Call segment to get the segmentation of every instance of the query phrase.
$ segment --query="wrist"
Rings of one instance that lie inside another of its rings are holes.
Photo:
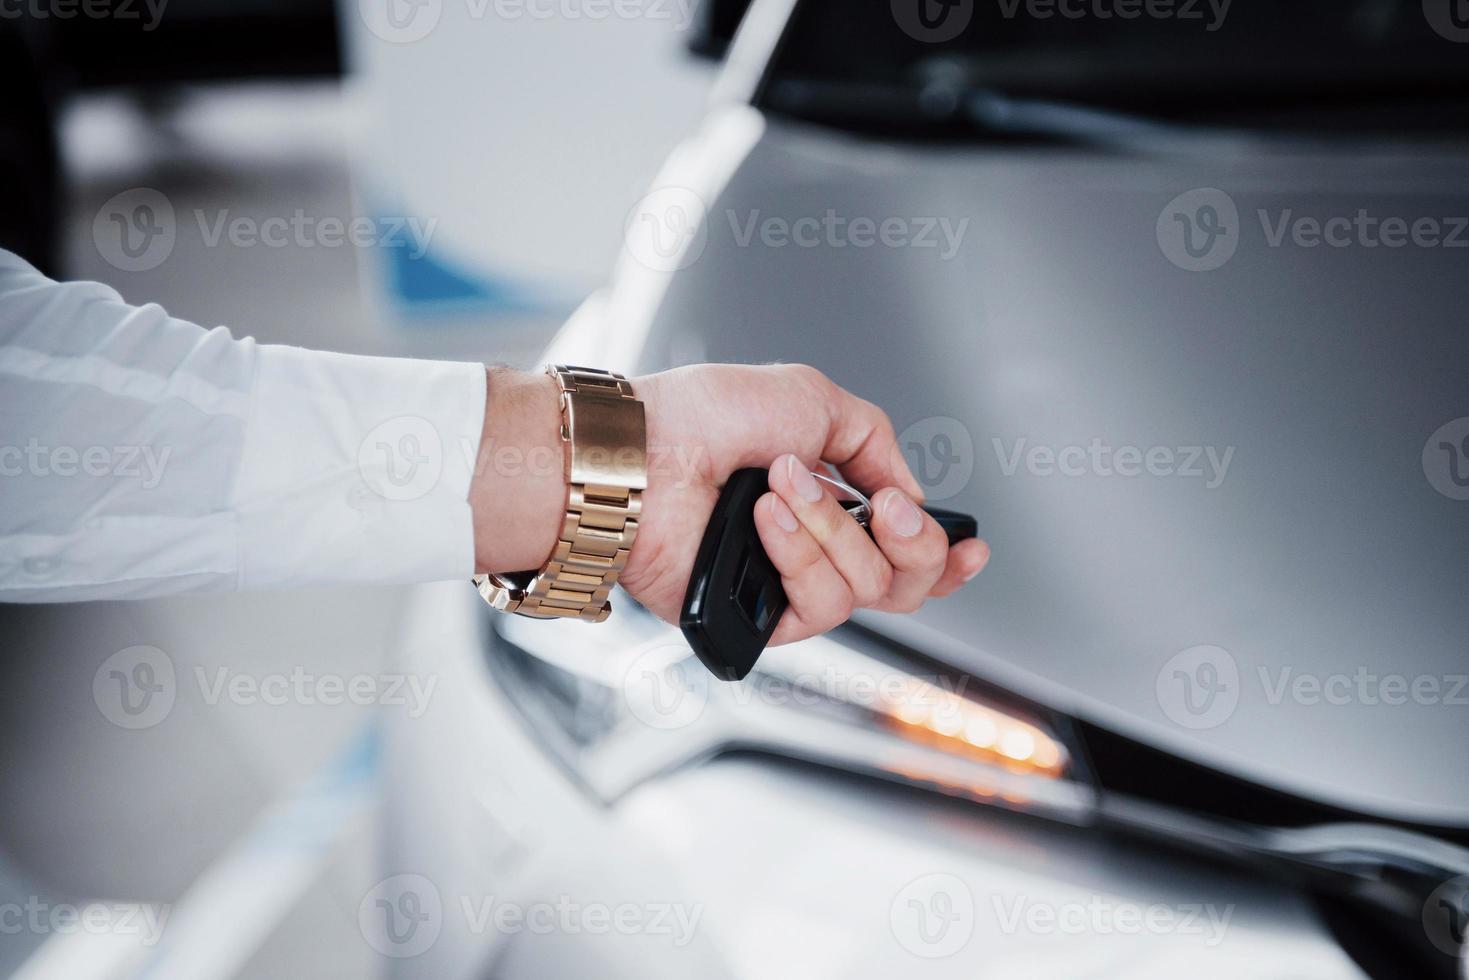
[[[568,486],[565,474],[565,450],[560,436],[561,416],[559,391],[555,379],[541,372],[529,373],[496,366],[487,369],[487,393],[484,426],[470,493],[474,527],[476,571],[501,573],[539,569],[554,551],[567,509]]]

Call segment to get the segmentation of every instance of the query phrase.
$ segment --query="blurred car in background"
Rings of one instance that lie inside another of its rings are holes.
[[[0,89],[5,93],[0,115],[0,245],[30,259],[37,267],[55,273],[60,221],[60,175],[53,112],[37,57],[36,45],[12,22],[0,20]]]
[[[405,633],[410,669],[444,679],[431,712],[390,732],[387,878],[379,902],[401,926],[381,946],[405,976],[1008,977],[1462,977],[1469,864],[1469,774],[1462,755],[1468,536],[1459,458],[1469,361],[1463,216],[1469,213],[1465,50],[1417,3],[1172,6],[1173,18],[1049,18],[970,3],[854,6],[830,0],[756,0],[730,49],[709,115],[627,219],[627,248],[609,289],[582,306],[546,356],[640,374],[694,361],[806,361],[890,411],[911,464],[935,502],[976,514],[996,557],[971,589],[909,618],[867,614],[829,636],[770,651],[742,685],[707,678],[677,633],[625,600],[603,626],[497,618],[468,587],[425,591]],[[545,928],[495,919],[494,902],[565,917],[600,909],[602,927]]]
[[[93,4],[9,4],[0,19],[0,201],[0,245],[21,254],[52,276],[60,276],[59,250],[63,192],[56,132],[61,109],[72,95],[103,89],[128,92],[155,114],[164,109],[181,85],[226,81],[338,77],[342,70],[336,2],[329,0],[120,0]]]
[[[170,85],[186,82],[335,77],[342,71],[337,4],[331,0],[154,0],[118,5],[118,15],[102,18],[50,18],[39,25],[47,31],[51,57],[73,84],[86,88]]]

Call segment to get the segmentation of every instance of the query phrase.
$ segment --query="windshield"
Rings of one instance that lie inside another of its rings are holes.
[[[758,102],[762,107],[787,115],[847,126],[984,132],[1008,106],[972,102],[967,95],[1070,105],[1162,121],[1232,126],[1386,127],[1397,130],[1463,128],[1469,84],[1469,3],[1464,0],[1303,0],[1266,3],[1228,0],[907,0],[862,4],[830,0],[804,0],[798,6]]]

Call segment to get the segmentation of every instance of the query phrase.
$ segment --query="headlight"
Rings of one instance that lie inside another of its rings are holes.
[[[921,664],[864,631],[850,629],[767,651],[749,677],[738,683],[716,681],[698,664],[678,631],[627,601],[610,621],[600,624],[493,617],[492,671],[539,739],[593,794],[609,802],[648,778],[725,753],[755,751],[873,775],[980,801],[1078,819],[1092,810],[1092,786],[1080,777],[1079,764],[1044,711],[962,673]]]

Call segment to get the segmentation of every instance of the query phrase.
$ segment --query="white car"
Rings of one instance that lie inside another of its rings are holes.
[[[607,624],[545,623],[495,615],[467,584],[422,592],[405,638],[409,669],[441,678],[431,710],[388,731],[389,812],[377,947],[402,977],[566,977],[1361,978],[1462,976],[1469,878],[1464,599],[1469,592],[1469,415],[1466,253],[1452,245],[1469,205],[1461,100],[1466,66],[1449,22],[1413,3],[1230,11],[1230,21],[1054,19],[966,3],[854,6],[829,0],[758,0],[744,19],[704,126],[674,154],[635,215],[614,281],[566,325],[546,357],[637,373],[692,361],[805,360],[890,411],[934,502],[975,514],[996,557],[974,586],[911,617],[867,615],[825,637],[769,651],[743,683],[712,680],[677,633],[622,596]]]

